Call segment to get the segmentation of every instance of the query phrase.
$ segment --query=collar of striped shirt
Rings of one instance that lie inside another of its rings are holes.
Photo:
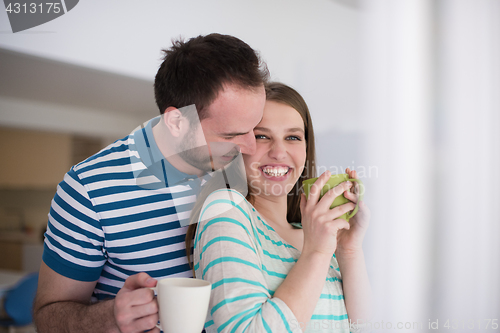
[[[198,187],[211,178],[211,172],[200,178],[195,175],[190,175],[180,171],[171,165],[161,152],[158,147],[154,138],[152,129],[161,119],[161,115],[150,120],[146,125],[142,127],[132,134],[134,142],[133,147],[137,152],[141,160],[148,169],[138,171],[136,178],[144,177],[149,175],[153,175],[160,180],[163,186],[184,185],[188,185],[192,187]]]

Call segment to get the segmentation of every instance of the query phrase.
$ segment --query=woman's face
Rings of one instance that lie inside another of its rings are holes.
[[[266,101],[263,117],[261,121],[254,130],[256,141],[256,153],[252,155],[243,155],[249,188],[251,195],[282,196],[290,192],[303,170],[306,158],[306,144],[303,119],[297,111],[288,105],[272,101]]]

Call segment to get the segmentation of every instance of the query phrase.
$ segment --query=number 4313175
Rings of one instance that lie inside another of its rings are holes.
[[[443,327],[449,329],[460,329],[458,328],[467,329],[491,329],[495,330],[499,327],[498,323],[498,319],[489,319],[475,320],[471,319],[469,320],[448,320],[444,323]]]
[[[33,14],[38,13],[53,13],[57,14],[61,12],[60,3],[38,3],[40,4],[34,3],[9,3],[6,8],[6,12],[15,14],[22,13],[29,13]]]

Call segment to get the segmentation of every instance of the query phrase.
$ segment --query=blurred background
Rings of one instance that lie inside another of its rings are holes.
[[[500,0],[339,0],[169,1],[109,1],[85,0],[59,18],[31,29],[13,34],[5,11],[0,9],[0,294],[25,274],[37,271],[41,260],[42,241],[51,199],[68,168],[132,131],[138,125],[159,114],[154,101],[153,80],[161,60],[161,49],[170,47],[172,38],[189,37],[216,32],[237,36],[259,51],[274,79],[293,86],[303,95],[311,110],[317,137],[319,171],[344,172],[345,167],[355,168],[367,186],[366,201],[372,212],[371,226],[364,245],[375,300],[374,331],[499,331],[500,309],[500,193]]]

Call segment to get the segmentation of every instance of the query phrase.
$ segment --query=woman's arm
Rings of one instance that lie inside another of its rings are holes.
[[[343,288],[346,307],[349,318],[352,323],[361,323],[370,320],[372,315],[372,303],[371,290],[369,281],[362,247],[362,243],[368,227],[370,218],[370,211],[364,202],[360,200],[358,213],[349,220],[350,227],[349,230],[342,230],[338,235],[338,246],[336,252],[336,256],[343,279]],[[344,193],[345,197],[355,203],[358,201],[358,195],[348,191]],[[351,178],[357,178],[356,170],[351,171],[349,168],[345,170]]]
[[[366,267],[363,250],[355,253],[348,253],[337,251],[336,255],[342,276],[344,297],[348,316],[351,322],[361,324],[370,320],[372,315],[371,310],[371,290]]]
[[[331,259],[329,256],[317,253],[311,253],[307,254],[302,254],[299,259],[275,293],[274,296],[281,299],[290,309],[294,314],[301,328],[304,329],[310,320],[319,299],[324,286]]]
[[[302,225],[304,232],[304,244],[302,253],[296,264],[292,269],[283,283],[276,291],[275,296],[281,298],[289,307],[302,325],[307,325],[312,315],[321,294],[331,259],[337,247],[337,234],[340,230],[349,228],[348,222],[337,218],[355,207],[353,203],[342,205],[330,210],[329,208],[334,199],[352,186],[351,182],[344,182],[326,193],[318,202],[320,191],[331,175],[328,171],[321,175],[311,189],[308,201],[302,193],[301,204]]]

